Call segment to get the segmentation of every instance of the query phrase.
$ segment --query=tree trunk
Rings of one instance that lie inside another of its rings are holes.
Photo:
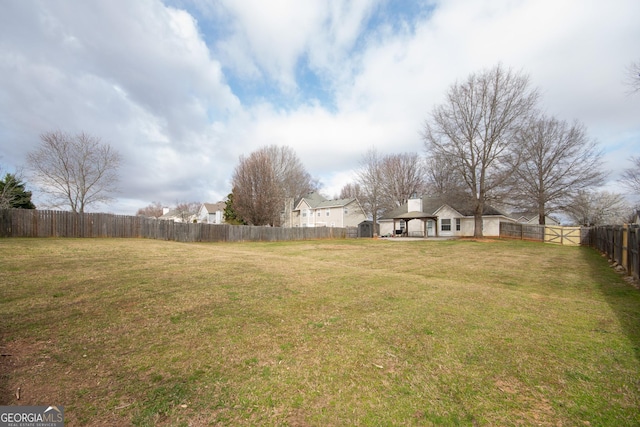
[[[476,200],[476,207],[474,213],[474,223],[475,221],[474,230],[474,238],[483,238],[483,220],[482,216],[483,212],[483,202],[481,198],[480,200]]]

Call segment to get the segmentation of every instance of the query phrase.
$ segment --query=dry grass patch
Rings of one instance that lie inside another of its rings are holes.
[[[0,279],[2,404],[64,404],[68,425],[536,425],[640,425],[640,294],[609,269],[605,260],[590,249],[506,241],[389,242],[382,239],[280,243],[190,244],[146,240],[0,239]],[[22,393],[19,402],[14,394],[19,386]]]

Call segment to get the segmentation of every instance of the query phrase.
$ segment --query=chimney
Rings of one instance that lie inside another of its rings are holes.
[[[422,206],[422,198],[419,197],[414,193],[408,201],[408,212],[414,212],[412,211],[422,212],[423,207]]]

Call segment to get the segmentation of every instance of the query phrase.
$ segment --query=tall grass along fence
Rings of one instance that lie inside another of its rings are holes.
[[[589,244],[604,253],[613,261],[625,268],[628,274],[632,276],[636,279],[640,279],[640,225],[636,224],[627,224],[619,226],[601,226],[589,228]]]
[[[8,209],[0,211],[0,237],[88,237],[143,238],[187,242],[248,241],[283,241],[321,239],[339,239],[347,237],[344,228],[319,227],[307,228],[288,228],[253,226],[241,226],[222,224],[188,223],[180,223],[169,220],[161,220],[137,216],[127,216],[98,213],[88,213],[78,214],[65,211],[43,210]]]

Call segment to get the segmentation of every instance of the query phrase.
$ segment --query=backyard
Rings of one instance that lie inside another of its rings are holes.
[[[324,240],[278,243],[181,243],[141,239],[48,239],[0,238],[0,405],[63,405],[66,425],[134,425],[145,426],[258,425],[321,426],[366,425],[465,425],[619,426],[640,424],[640,292],[622,279],[595,249],[506,240],[396,241],[381,239]]]

